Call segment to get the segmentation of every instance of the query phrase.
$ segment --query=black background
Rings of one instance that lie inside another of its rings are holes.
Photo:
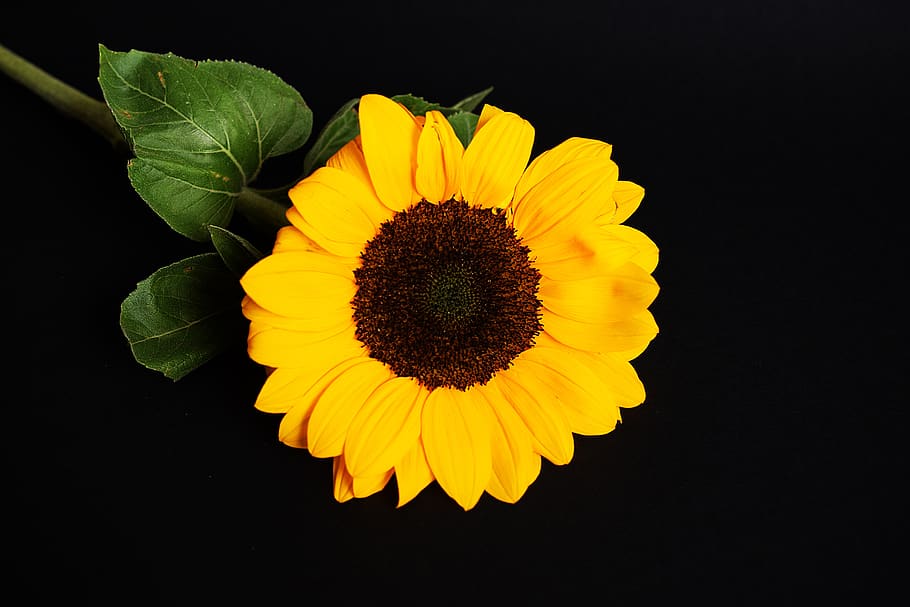
[[[176,383],[135,363],[118,325],[119,304],[137,283],[159,267],[203,249],[170,231],[134,193],[125,174],[126,159],[84,126],[59,114],[9,79],[0,76],[4,341],[6,381],[2,419],[4,588],[35,598],[172,604],[199,600],[346,604],[353,601],[559,603],[590,597],[603,604],[650,604],[673,599],[738,604],[806,598],[867,600],[899,579],[906,532],[901,414],[906,405],[901,287],[906,274],[906,190],[886,185],[905,183],[908,21],[894,2],[695,2],[519,3],[289,4],[95,4],[90,10],[32,4],[0,23],[0,43],[98,99],[97,46],[174,53],[192,59],[238,59],[269,69],[299,90],[313,110],[317,130],[343,101],[367,92],[412,93],[447,104],[493,84],[489,102],[522,115],[536,126],[535,155],[573,134],[610,141],[623,177],[646,187],[645,201],[628,223],[648,233],[661,248],[655,315],[662,332],[635,364],[649,393],[644,405],[624,413],[624,424],[606,437],[576,437],[576,458],[563,468],[545,462],[539,478],[515,506],[486,497],[466,513],[434,484],[400,510],[393,482],[380,494],[339,505],[331,496],[331,463],[277,442],[278,418],[252,408],[263,372],[246,358],[243,344]],[[275,178],[296,170],[297,157],[274,163]]]

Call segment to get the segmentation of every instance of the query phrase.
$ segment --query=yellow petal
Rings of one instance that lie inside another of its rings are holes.
[[[344,265],[353,266],[359,262],[362,247],[356,247],[352,245],[331,240],[319,230],[305,220],[296,207],[291,206],[286,213],[287,218],[294,228],[303,233],[306,238],[316,243],[319,251],[324,253],[327,257],[339,260],[344,260]],[[321,243],[325,243],[333,249],[327,250]]]
[[[379,386],[392,377],[391,372],[381,363],[373,359],[364,357],[330,382],[319,396],[309,420],[307,438],[308,449],[316,457],[333,457],[342,453],[344,443],[351,421],[371,395]]]
[[[344,446],[345,460],[350,471],[356,477],[378,475],[390,469],[410,451],[420,434],[420,414],[428,391],[411,378],[395,377],[378,387],[366,401],[350,423]]]
[[[336,456],[333,461],[333,493],[336,500],[342,503],[348,501],[354,497],[354,479],[347,470],[344,464],[343,456]]]
[[[531,435],[524,423],[499,390],[488,385],[474,387],[488,402],[493,412],[494,421],[491,425],[492,475],[485,490],[495,498],[503,502],[514,503],[519,500],[529,486],[537,477],[541,468],[541,457],[533,451]]]
[[[543,276],[555,280],[567,280],[589,278],[606,274],[612,270],[636,258],[640,250],[631,242],[605,233],[605,229],[594,226],[590,226],[579,233],[566,238],[546,239],[538,239],[536,245],[532,251],[533,266],[539,270]]]
[[[328,166],[318,169],[311,175],[294,186],[288,193],[298,214],[288,213],[288,220],[303,233],[326,250],[337,255],[356,257],[362,250],[365,243],[375,235],[380,224],[392,216],[392,212],[381,204],[373,192],[358,178],[342,170]]]
[[[532,249],[536,246],[535,240],[539,239],[545,244],[550,239],[561,238],[565,235],[578,233],[585,227],[593,224],[596,217],[613,206],[612,193],[618,174],[618,168],[612,160],[602,157],[591,157],[571,160],[547,175],[527,191],[514,205],[513,224],[519,234]]]
[[[435,479],[427,462],[422,439],[419,436],[417,441],[413,444],[410,450],[395,466],[395,471],[399,496],[398,507],[405,505],[415,497]]]
[[[601,435],[612,431],[619,420],[618,398],[605,378],[596,374],[594,362],[588,358],[576,355],[568,348],[535,347],[523,353],[510,370],[510,374],[536,395],[544,406],[561,408],[573,433],[585,435]]]
[[[272,254],[278,254],[292,252],[308,252],[321,254],[352,270],[360,265],[360,257],[348,256],[339,256],[327,251],[292,224],[279,229],[276,235],[276,240],[273,246]],[[293,206],[286,212],[290,222],[299,224],[303,223],[302,217]]]
[[[474,507],[488,484],[492,472],[491,433],[490,405],[474,390],[461,391],[445,388],[431,391],[424,406],[421,435],[424,443],[427,460],[434,476],[445,492],[467,511]]]
[[[610,159],[612,146],[599,140],[577,137],[573,137],[542,153],[531,162],[516,186],[515,199],[519,200],[533,187],[549,175],[568,162],[578,159],[589,158],[595,158]]]
[[[597,376],[602,379],[605,385],[609,387],[610,392],[617,405],[625,408],[637,406],[645,400],[646,395],[644,386],[634,368],[622,355],[614,353],[599,353],[577,352],[574,355],[586,359]]]
[[[385,488],[393,473],[392,469],[379,474],[370,476],[354,476],[353,481],[353,492],[355,497],[362,498],[377,493]]]
[[[246,293],[260,306],[276,314],[300,318],[309,318],[338,312],[346,308],[356,292],[353,273],[349,267],[328,256],[311,252],[299,251],[270,255],[255,263],[241,278],[240,283]]]
[[[624,360],[631,360],[642,354],[648,347],[649,340],[631,345],[627,348],[618,349],[608,353],[613,354]],[[657,321],[654,320],[654,316],[650,311],[646,311],[637,317],[646,323],[654,329],[654,334],[657,335]]]
[[[320,341],[338,333],[353,323],[352,311],[349,306],[328,312],[322,318],[312,314],[308,314],[302,318],[277,314],[265,309],[247,296],[243,302],[241,308],[242,313],[251,323],[251,328],[258,330],[265,328],[276,328],[299,332],[306,334],[308,343]]]
[[[282,418],[279,427],[278,437],[281,442],[291,447],[303,449],[307,449],[307,428],[312,409],[299,404],[287,412]]]
[[[632,182],[626,181],[618,181],[613,193],[613,199],[615,208],[612,212],[608,212],[598,219],[598,223],[606,223],[617,224],[621,223],[630,217],[639,206],[643,199],[645,192],[642,187]]]
[[[475,127],[475,134],[494,117],[503,113],[503,110],[495,106],[488,104],[484,104],[481,109],[477,124]]]
[[[299,230],[293,226],[284,226],[277,231],[275,242],[273,246],[272,253],[294,252],[298,251],[311,252],[323,252],[322,248]]]
[[[609,274],[574,280],[554,280],[543,277],[540,281],[539,294],[544,306],[551,311],[565,318],[579,322],[602,323],[616,321],[636,315],[647,308],[657,295],[659,287],[651,275],[635,264],[627,263],[620,267],[613,269]]]
[[[443,202],[453,197],[460,189],[462,159],[464,148],[447,119],[439,111],[431,111],[426,114],[426,120],[419,139],[417,154],[416,187],[424,199],[434,202]]]
[[[535,450],[554,464],[561,465],[569,463],[574,455],[574,439],[565,413],[561,407],[555,407],[538,399],[538,395],[522,384],[521,380],[513,376],[514,366],[494,376],[489,383],[497,386],[528,429],[533,439]]]
[[[291,407],[281,420],[278,433],[280,441],[290,446],[300,448],[307,448],[307,430],[310,417],[318,398],[329,384],[353,366],[361,361],[358,357],[341,361],[330,368],[319,377],[296,398]]]
[[[362,95],[359,107],[359,117],[362,148],[372,183],[376,193],[385,206],[395,211],[403,210],[421,200],[414,183],[420,127],[408,110],[387,97],[374,94]]]
[[[534,127],[515,113],[502,112],[493,117],[477,131],[464,154],[462,181],[462,195],[470,204],[486,207],[504,207],[511,201],[517,183],[528,162],[534,141]]]
[[[323,360],[336,361],[362,356],[365,352],[362,343],[356,339],[354,324],[350,325],[336,334],[319,333],[315,334],[301,331],[290,331],[273,327],[262,328],[252,325],[248,340],[248,355],[255,361],[268,367],[299,367],[316,364]]]
[[[632,317],[616,321],[600,323],[579,322],[565,318],[544,307],[542,311],[542,322],[544,331],[560,342],[574,348],[596,352],[622,352],[643,349],[658,334],[658,327],[652,315],[646,310]]]
[[[360,136],[359,135],[343,146],[332,156],[327,160],[326,165],[343,171],[355,177],[373,192],[373,188],[362,149]]]
[[[614,239],[624,241],[636,249],[635,254],[628,259],[649,273],[653,272],[657,266],[659,257],[659,250],[657,246],[648,236],[636,229],[625,225],[608,225],[599,227],[599,231]]]
[[[254,404],[257,409],[270,413],[285,413],[298,403],[306,401],[306,395],[310,388],[326,373],[333,367],[337,365],[338,361],[325,360],[303,367],[280,367],[273,370],[266,379],[260,391]]]
[[[296,382],[298,377],[305,375],[305,369],[274,369],[269,372],[254,404],[255,408],[267,413],[286,413],[292,406],[294,401],[298,399],[312,384],[306,377],[302,377],[300,382]],[[276,376],[277,371],[282,372]]]

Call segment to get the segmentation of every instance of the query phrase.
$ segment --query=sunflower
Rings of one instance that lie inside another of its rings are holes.
[[[289,225],[278,231],[272,252],[243,275],[243,314],[249,321],[248,356],[270,370],[254,405],[261,411],[282,414],[278,438],[319,458],[333,458],[334,496],[339,502],[375,494],[396,477],[399,508],[434,481],[465,510],[474,508],[484,491],[503,502],[516,503],[541,472],[541,457],[558,466],[573,458],[575,435],[602,435],[616,428],[621,409],[643,403],[645,390],[631,364],[658,332],[648,307],[659,292],[653,274],[659,250],[646,235],[621,223],[640,205],[644,188],[619,178],[609,143],[572,137],[530,161],[535,129],[519,115],[485,104],[470,143],[465,149],[443,114],[432,110],[418,117],[390,98],[370,93],[359,100],[360,133],[321,167],[290,190]]]

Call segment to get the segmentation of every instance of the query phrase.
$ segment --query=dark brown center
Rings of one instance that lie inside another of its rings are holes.
[[[352,302],[357,338],[367,347],[371,357],[388,365],[396,375],[413,377],[429,389],[448,387],[464,390],[473,385],[486,383],[494,374],[507,368],[517,355],[531,347],[541,329],[540,314],[541,303],[537,296],[540,273],[530,264],[529,253],[501,212],[476,207],[451,199],[438,205],[423,201],[384,222],[375,237],[367,243],[361,257],[363,265],[354,272],[358,290]]]

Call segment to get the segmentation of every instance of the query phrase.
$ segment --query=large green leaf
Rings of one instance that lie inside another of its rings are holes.
[[[247,185],[253,183],[267,157],[290,153],[306,143],[312,128],[312,113],[298,92],[271,72],[245,63],[232,61],[191,61],[172,54],[158,54],[139,51],[117,52],[100,45],[99,82],[106,102],[131,145],[135,157],[129,162],[128,173],[135,190],[165,222],[178,232],[194,240],[205,241],[209,239],[208,225],[227,226],[233,214],[236,199]]]
[[[242,344],[246,325],[240,311],[243,292],[236,275],[228,269],[217,253],[204,253],[177,262],[160,269],[138,284],[136,289],[121,303],[120,324],[137,361],[148,368],[162,372],[167,377],[177,381],[230,346]]]

